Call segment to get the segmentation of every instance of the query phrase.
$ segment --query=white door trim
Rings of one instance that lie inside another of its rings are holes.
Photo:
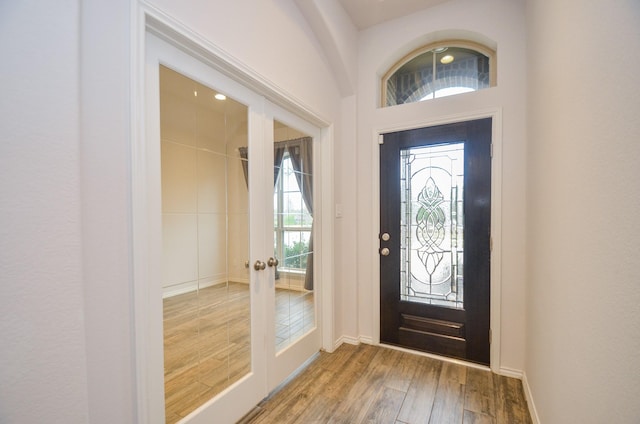
[[[493,247],[491,253],[491,269],[490,326],[492,334],[492,339],[490,349],[490,368],[495,372],[500,372],[501,330],[501,268],[502,246],[501,239],[502,181],[502,108],[491,108],[472,112],[397,124],[375,128],[372,133],[373,154],[372,159],[372,180],[375,184],[371,208],[374,212],[371,242],[371,262],[373,266],[373,279],[375,283],[372,288],[373,314],[373,344],[380,344],[380,259],[378,251],[379,243],[378,235],[380,231],[380,204],[379,141],[382,134],[400,131],[486,118],[492,118],[492,133],[491,208],[491,235],[493,242]]]

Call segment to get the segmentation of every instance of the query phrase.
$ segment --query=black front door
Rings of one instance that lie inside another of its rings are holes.
[[[384,135],[380,151],[380,236],[381,342],[463,359],[489,365],[491,166],[491,118],[465,122],[397,132]]]

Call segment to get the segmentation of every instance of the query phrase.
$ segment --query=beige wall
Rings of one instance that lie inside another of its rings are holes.
[[[248,220],[248,194],[237,147],[247,147],[247,109],[230,99],[222,101],[213,99],[213,91],[173,72],[165,69],[161,74],[162,219],[163,245],[162,286],[165,297],[232,280],[248,283],[248,269],[243,265],[249,258]]]
[[[640,403],[637,396],[640,383],[640,289],[638,273],[640,266],[638,213],[640,209],[640,179],[637,172],[640,155],[640,86],[637,72],[640,67],[640,3],[635,0],[579,2],[532,0],[527,2],[528,50],[528,199],[526,375],[540,423],[630,424],[640,422]]]
[[[81,131],[78,101],[80,94],[79,3],[67,0],[50,7],[32,1],[4,2],[0,3],[0,196],[0,338],[0,423],[88,422],[89,414],[87,387],[87,349],[85,303],[83,262],[82,181],[79,177],[81,153]]]

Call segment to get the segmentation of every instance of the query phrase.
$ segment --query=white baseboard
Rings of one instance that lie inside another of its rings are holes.
[[[196,290],[200,288],[210,287],[216,284],[226,281],[227,280],[213,280],[205,282],[195,280],[162,288],[163,293],[162,298],[167,298],[182,294],[188,293]]]
[[[498,374],[506,377],[515,378],[519,380],[523,380],[523,371],[506,367],[500,367],[498,371]]]
[[[373,339],[370,337],[365,337],[361,336],[358,338],[358,342],[361,343],[372,345],[374,345]]]
[[[360,344],[359,340],[356,338],[345,336],[340,336],[333,344],[333,348],[331,352],[332,352],[339,348],[342,344],[346,343],[347,344],[356,345]]]
[[[191,281],[162,288],[163,294],[163,299],[178,295],[187,293],[224,283],[231,281],[244,284],[249,284],[249,280],[245,278],[233,278],[229,279],[225,277],[207,281]]]
[[[309,292],[311,291],[305,289],[303,285],[292,285],[284,283],[276,283],[276,289],[280,289],[293,291],[298,292]]]
[[[523,373],[522,380],[523,387],[525,398],[527,403],[531,418],[533,424],[540,424],[540,420],[537,412],[530,387],[525,373]]]

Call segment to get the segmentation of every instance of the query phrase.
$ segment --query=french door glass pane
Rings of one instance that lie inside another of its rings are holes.
[[[464,232],[463,223],[464,143],[453,143],[416,147],[401,150],[401,263],[400,294],[401,300],[424,303],[459,309],[463,308],[463,240]]]
[[[163,252],[162,277],[164,316],[164,360],[166,423],[175,423],[251,371],[249,272],[245,264],[249,257],[249,229],[248,188],[240,148],[248,145],[248,108],[230,98],[220,100],[215,98],[217,92],[170,69],[160,66],[162,217]]]
[[[275,344],[277,353],[292,344],[315,326],[314,290],[313,283],[313,244],[312,240],[313,224],[312,197],[312,141],[310,137],[276,120],[274,126],[275,153],[274,210],[274,252],[279,261],[276,271],[276,289]]]

